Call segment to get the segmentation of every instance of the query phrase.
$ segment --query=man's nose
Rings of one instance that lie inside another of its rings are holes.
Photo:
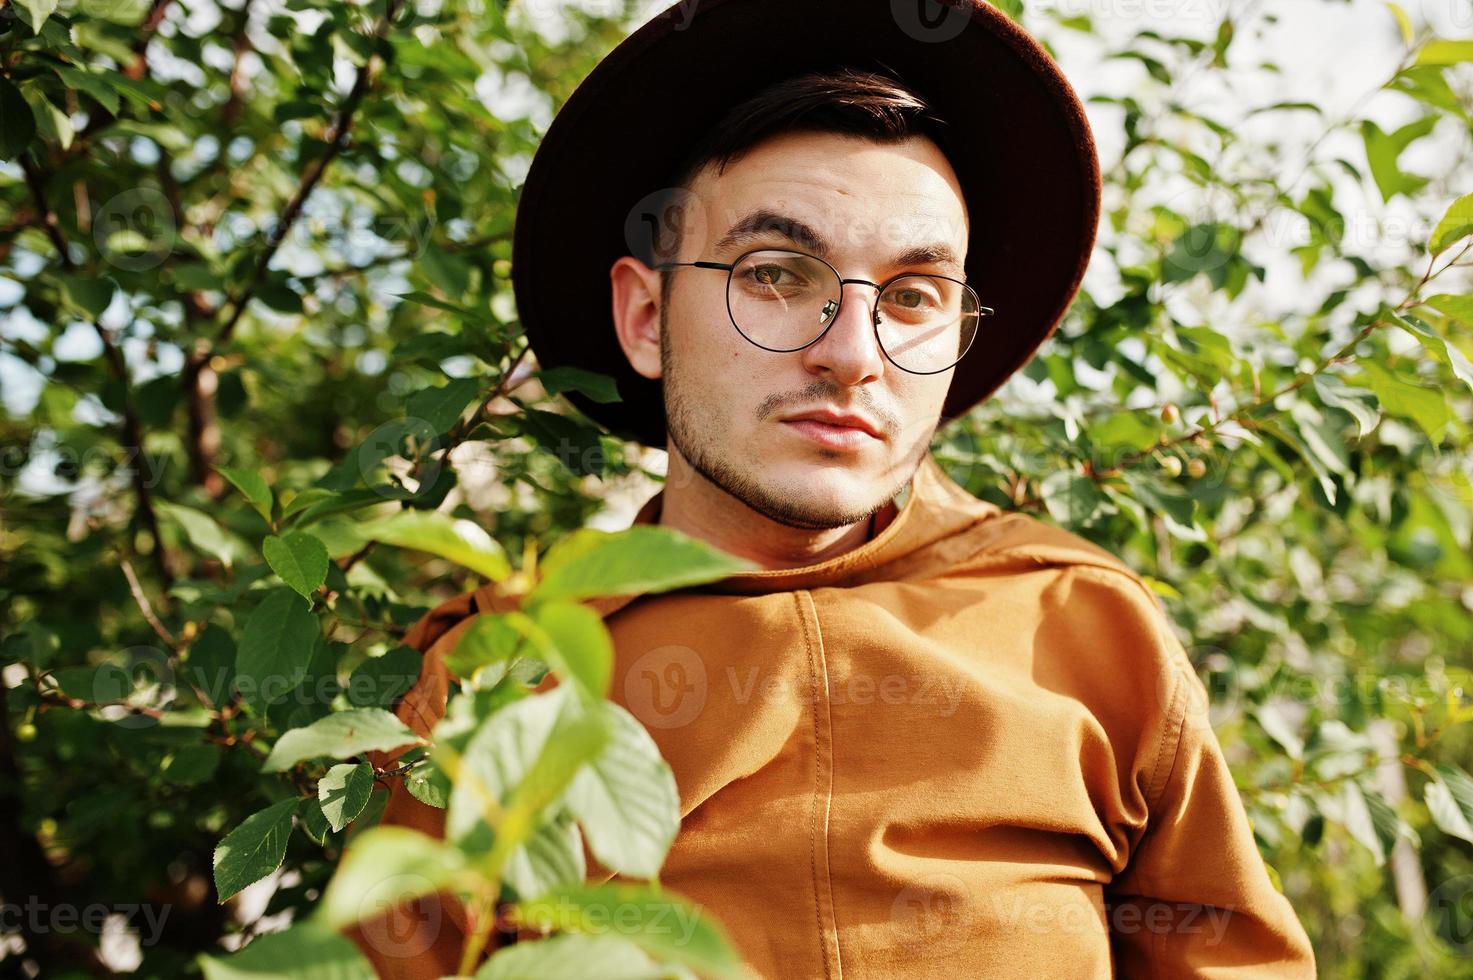
[[[842,383],[852,385],[882,374],[885,366],[884,354],[880,349],[872,318],[877,288],[864,283],[849,282],[841,287],[849,292],[843,293],[842,302],[832,301],[822,309],[821,317],[835,317],[821,339],[803,350],[805,365],[812,371],[827,369]]]

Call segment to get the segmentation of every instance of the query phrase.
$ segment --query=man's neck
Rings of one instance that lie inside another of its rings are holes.
[[[667,478],[665,490],[660,494],[659,511],[651,517],[660,526],[671,527],[737,557],[745,558],[765,569],[795,568],[819,563],[855,549],[882,533],[898,514],[909,487],[869,517],[846,527],[816,531],[785,525],[751,509],[699,475],[689,471],[682,478]],[[677,485],[681,491],[672,495],[671,484]]]

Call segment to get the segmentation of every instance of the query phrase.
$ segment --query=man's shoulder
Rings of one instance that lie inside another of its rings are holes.
[[[993,517],[974,526],[967,536],[973,546],[968,552],[964,563],[975,566],[1016,566],[1023,569],[1070,568],[1097,570],[1103,578],[1118,577],[1121,586],[1130,582],[1141,588],[1147,588],[1140,574],[1113,552],[1078,533],[1067,530],[1043,519],[1021,511],[1001,511]]]

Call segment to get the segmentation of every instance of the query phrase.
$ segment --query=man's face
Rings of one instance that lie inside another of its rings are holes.
[[[929,446],[955,369],[922,376],[899,369],[882,353],[871,317],[878,290],[859,283],[844,284],[841,308],[822,338],[799,351],[775,352],[756,347],[734,328],[728,312],[724,271],[679,267],[659,308],[660,364],[671,447],[698,474],[765,517],[787,526],[814,530],[844,527],[866,519],[906,485]],[[691,186],[692,217],[677,260],[731,262],[753,248],[791,248],[823,257],[845,278],[881,283],[900,272],[931,272],[962,279],[969,228],[960,187],[942,152],[926,138],[888,145],[834,134],[796,133],[770,139],[733,163],[718,177],[710,167]],[[843,433],[848,445],[832,445],[821,430],[787,421],[794,415],[822,407],[864,416],[877,428],[878,436]],[[921,246],[932,250],[932,258],[903,257]],[[935,258],[935,253],[951,254],[954,263]]]

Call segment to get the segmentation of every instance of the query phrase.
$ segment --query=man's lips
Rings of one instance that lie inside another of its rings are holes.
[[[825,409],[799,413],[784,420],[786,423],[813,422],[833,430],[857,430],[877,439],[881,437],[879,427],[862,415]]]
[[[861,428],[848,425],[835,425],[819,419],[803,418],[802,419],[784,420],[783,424],[803,437],[831,448],[844,449],[859,449],[877,442],[877,438]]]

